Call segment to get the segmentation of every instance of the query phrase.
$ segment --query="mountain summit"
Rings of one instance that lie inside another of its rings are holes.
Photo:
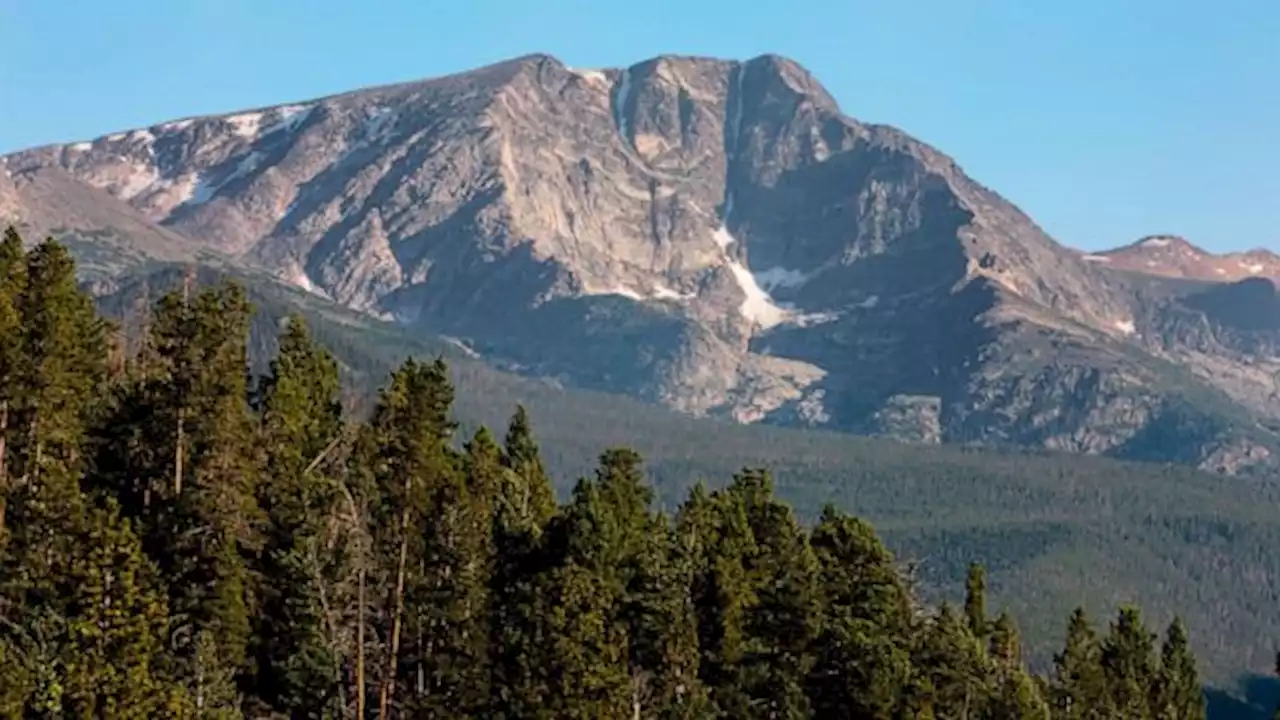
[[[699,415],[833,428],[933,442],[1008,444],[1181,461],[1235,473],[1271,463],[1274,437],[1257,421],[1272,408],[1253,399],[1271,380],[1244,366],[1244,340],[1212,329],[1188,350],[1187,317],[1208,317],[1178,291],[1155,289],[1111,268],[1121,256],[1086,256],[1057,244],[1019,209],[967,176],[948,156],[892,127],[863,123],[842,114],[835,99],[799,64],[773,54],[740,61],[664,55],[622,69],[574,69],[547,55],[533,55],[450,76],[225,115],[177,120],[84,142],[35,149],[0,158],[0,210],[41,231],[64,233],[101,254],[105,236],[115,253],[101,272],[120,272],[132,258],[200,254],[264,269],[290,283],[343,305],[399,321],[423,333],[450,335],[498,365],[584,387],[624,393]],[[1223,363],[1235,369],[1230,384],[1220,383]]]

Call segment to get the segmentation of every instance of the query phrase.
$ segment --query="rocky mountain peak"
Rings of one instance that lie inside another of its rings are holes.
[[[930,440],[984,440],[1121,454],[1165,408],[1151,368],[1132,358],[1147,352],[1146,335],[1188,339],[1210,347],[1190,304],[1165,333],[1116,268],[1204,255],[1179,239],[1157,237],[1111,253],[1084,256],[1059,245],[1015,205],[967,175],[949,155],[899,130],[847,117],[827,90],[797,62],[772,54],[741,61],[667,54],[621,68],[577,69],[548,54],[532,54],[463,73],[214,116],[181,119],[1,158],[0,213],[70,236],[109,226],[121,249],[105,267],[128,264],[136,256],[191,257],[211,250],[331,301],[402,323],[417,332],[449,335],[499,365],[571,384],[630,394],[695,414],[879,432]]]
[[[1174,235],[1150,235],[1120,248],[1083,255],[1084,259],[1092,263],[1127,271],[1151,275],[1217,282],[1231,282],[1253,277],[1280,279],[1280,257],[1269,250],[1259,248],[1244,252],[1216,254],[1207,251],[1182,237]]]

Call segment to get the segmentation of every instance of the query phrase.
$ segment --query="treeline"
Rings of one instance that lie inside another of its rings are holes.
[[[915,599],[911,582],[867,523],[830,508],[808,529],[774,496],[768,473],[748,468],[718,491],[695,488],[673,517],[655,512],[639,455],[625,449],[607,450],[565,504],[557,504],[526,414],[518,408],[501,442],[484,428],[460,444],[451,415],[453,392],[444,363],[409,361],[392,374],[364,423],[343,418],[338,365],[295,317],[282,328],[278,355],[261,378],[246,372],[246,338],[253,311],[235,284],[169,293],[146,315],[144,341],[128,350],[76,286],[74,265],[63,247],[50,240],[27,252],[11,230],[0,251],[0,717],[626,718],[1105,718],[1178,720],[1204,717],[1203,697],[1186,633],[1175,620],[1160,643],[1133,607],[1122,608],[1105,633],[1095,630],[1081,611],[1068,618],[1066,643],[1049,678],[1031,675],[1022,663],[1016,626],[1008,615],[988,616],[982,567],[972,566],[963,607],[926,607]]]

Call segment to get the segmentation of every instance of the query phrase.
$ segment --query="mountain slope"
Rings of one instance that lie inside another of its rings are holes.
[[[1208,377],[1179,369],[1174,356],[1140,336],[1147,306],[1128,278],[1057,244],[1012,204],[966,176],[948,156],[896,129],[849,119],[816,80],[790,59],[767,55],[743,62],[666,55],[622,69],[582,71],[537,54],[452,76],[222,116],[184,119],[75,144],[34,149],[1,159],[7,173],[26,167],[67,176],[107,194],[157,226],[348,307],[395,321],[419,333],[453,335],[499,366],[579,387],[623,393],[689,413],[753,422],[822,427],[925,441],[1023,445],[1189,463],[1233,473],[1268,468],[1280,445],[1258,420],[1259,408],[1233,401]]]

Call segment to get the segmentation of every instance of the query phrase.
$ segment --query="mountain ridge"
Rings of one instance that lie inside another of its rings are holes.
[[[1182,461],[1237,473],[1270,466],[1280,441],[1246,430],[1271,413],[1273,402],[1252,399],[1271,382],[1249,366],[1248,350],[1271,341],[1214,326],[1209,311],[1164,286],[1154,289],[1057,242],[1014,204],[970,177],[945,153],[890,126],[866,124],[843,114],[834,98],[797,62],[772,54],[741,61],[667,54],[614,70],[574,70],[550,55],[532,54],[449,76],[368,88],[290,104],[166,122],[85,142],[33,149],[0,158],[4,172],[61,174],[96,190],[84,201],[107,215],[141,216],[157,229],[350,307],[425,333],[456,337],[499,366],[591,389],[624,393],[695,415],[897,436],[921,441],[1027,445],[1161,460],[1172,452],[1141,440],[1148,427],[1171,426],[1171,443],[1199,449]],[[43,213],[41,197],[9,205]]]

